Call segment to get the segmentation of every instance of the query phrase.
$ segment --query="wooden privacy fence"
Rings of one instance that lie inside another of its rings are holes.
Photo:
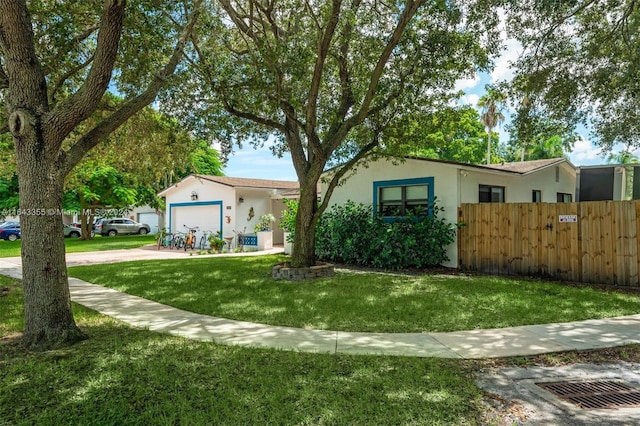
[[[459,265],[461,269],[497,274],[521,274],[551,277],[563,280],[606,284],[629,287],[639,287],[639,229],[640,201],[602,201],[598,202],[563,203],[501,203],[463,204],[459,209],[459,220],[465,224],[458,232],[458,249]]]

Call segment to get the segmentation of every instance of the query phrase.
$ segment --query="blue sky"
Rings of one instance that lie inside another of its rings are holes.
[[[287,154],[281,158],[275,157],[267,146],[256,149],[248,144],[241,149],[236,147],[234,153],[229,158],[228,164],[224,171],[227,176],[238,177],[297,181],[296,174],[289,155]],[[514,41],[507,41],[503,55],[496,60],[493,72],[489,74],[479,74],[472,78],[459,81],[456,88],[465,92],[461,102],[476,106],[478,100],[485,92],[485,85],[495,81],[509,80],[513,75],[509,65],[517,56],[521,50],[518,43]],[[600,155],[600,149],[591,142],[588,135],[585,131],[570,154],[570,160],[575,166],[602,164],[606,162],[605,158]],[[503,125],[508,123],[509,116],[507,112],[507,121],[497,130],[501,135],[501,140],[509,139]]]

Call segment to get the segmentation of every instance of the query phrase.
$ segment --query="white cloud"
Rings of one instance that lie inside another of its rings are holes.
[[[584,137],[581,137],[575,144],[572,152],[570,155],[571,162],[575,165],[590,165],[602,163],[601,150]]]
[[[461,79],[456,81],[455,88],[456,91],[464,91],[467,89],[474,88],[480,81],[480,77],[476,73],[473,78]]]
[[[470,105],[476,107],[478,103],[480,96],[476,94],[465,94],[461,99],[462,103]]]
[[[494,68],[491,75],[493,81],[505,80],[509,81],[513,79],[514,71],[511,66],[521,53],[522,49],[521,43],[513,39],[505,40],[505,47],[503,53],[496,59]]]

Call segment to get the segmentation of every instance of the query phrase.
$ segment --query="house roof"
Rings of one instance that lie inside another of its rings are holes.
[[[245,188],[272,189],[291,190],[299,189],[299,183],[292,181],[266,180],[262,179],[240,178],[223,176],[201,175],[194,175],[195,177],[228,186],[236,188],[240,187]]]
[[[207,181],[227,186],[233,188],[245,188],[256,189],[279,190],[285,192],[299,190],[299,186],[298,182],[290,181],[268,180],[263,179],[239,178],[223,176],[203,175],[189,175],[180,181],[158,193],[158,196],[164,196],[169,192],[179,186],[181,183],[191,179]]]
[[[485,165],[483,166],[485,167],[499,170],[508,171],[524,174],[530,173],[538,170],[564,162],[569,163],[565,158],[553,158],[551,159],[533,160],[529,161],[505,163]]]
[[[448,164],[469,169],[482,169],[517,174],[522,175],[537,171],[557,164],[565,163],[575,170],[575,166],[565,158],[558,158],[539,160],[535,160],[520,162],[493,164],[486,165],[465,163],[446,160],[434,159],[419,157],[407,156],[406,159],[444,164]]]

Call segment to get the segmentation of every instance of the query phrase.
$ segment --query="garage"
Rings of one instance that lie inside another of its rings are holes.
[[[218,201],[212,202],[203,202],[183,203],[169,204],[169,224],[171,232],[187,232],[186,226],[192,228],[197,227],[200,232],[205,231],[209,231],[216,232],[222,229],[222,216],[221,214],[222,202]]]
[[[150,232],[154,234],[159,231],[159,220],[160,216],[154,212],[146,212],[142,213],[138,213],[136,220],[141,223],[146,224],[150,226]]]

